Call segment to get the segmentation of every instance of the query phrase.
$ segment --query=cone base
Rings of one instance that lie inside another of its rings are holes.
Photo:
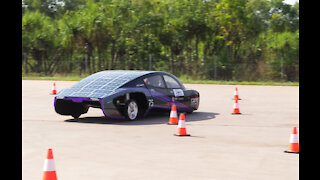
[[[288,153],[292,153],[299,154],[299,152],[287,151],[287,150],[283,152]]]
[[[233,115],[239,115],[243,113],[241,113],[230,113]]]
[[[175,134],[173,135],[178,136],[192,136],[189,134],[181,135]]]
[[[239,99],[232,98],[232,100],[243,100],[241,98],[237,98]]]
[[[43,178],[41,179],[46,180],[57,180],[56,171],[47,171],[43,173]]]
[[[169,125],[178,125],[178,123],[166,123]]]

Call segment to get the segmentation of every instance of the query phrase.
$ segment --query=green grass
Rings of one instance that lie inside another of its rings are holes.
[[[204,80],[195,80],[188,78],[190,77],[183,76],[178,78],[182,83],[187,84],[209,84],[228,85],[254,85],[273,86],[299,86],[299,82],[259,82],[239,81],[224,81]],[[62,75],[48,76],[30,75],[28,76],[22,76],[22,80],[45,80],[64,81],[78,81],[82,79],[88,75],[75,76],[77,75]]]
[[[22,76],[22,80],[46,80],[63,81],[79,81],[84,78],[88,76],[86,75],[77,76],[73,75],[63,75],[47,76],[31,75],[27,75],[29,76]]]
[[[255,85],[272,86],[299,86],[299,82],[257,82],[239,81],[223,81],[205,80],[181,80],[181,82],[188,84],[211,84],[228,85]]]
[[[179,79],[182,83],[191,84],[211,84],[228,85],[255,85],[272,86],[299,86],[299,82],[279,82],[263,81],[259,82],[251,81],[226,81],[204,80],[195,80],[184,77],[179,77]]]

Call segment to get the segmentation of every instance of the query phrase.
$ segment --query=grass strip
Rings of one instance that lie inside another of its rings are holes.
[[[183,77],[179,77],[179,79],[182,83],[189,84],[209,84],[228,85],[254,85],[273,86],[299,86],[299,82],[275,82],[267,81],[269,82],[260,81],[262,82],[246,81],[225,81],[205,80],[195,80],[187,78],[184,75]],[[22,80],[45,80],[64,81],[79,81],[84,78],[88,76],[86,75],[77,76],[69,75],[57,75],[55,76],[22,76]]]

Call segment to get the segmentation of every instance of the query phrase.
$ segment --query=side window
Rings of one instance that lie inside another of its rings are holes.
[[[171,77],[167,75],[163,75],[165,81],[168,88],[181,88],[180,84],[174,79]]]
[[[144,79],[144,81],[148,88],[149,87],[164,88],[165,88],[165,85],[161,76],[160,75],[156,75],[156,76],[149,77]]]

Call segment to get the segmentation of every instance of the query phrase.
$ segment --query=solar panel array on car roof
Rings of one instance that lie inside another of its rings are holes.
[[[101,98],[110,95],[116,91],[116,89],[117,89],[126,83],[136,78],[145,74],[150,73],[150,71],[120,71],[113,70],[109,71],[102,71],[89,76],[83,79],[76,84],[69,88],[64,89],[57,94],[58,96],[81,97],[88,97]]]

